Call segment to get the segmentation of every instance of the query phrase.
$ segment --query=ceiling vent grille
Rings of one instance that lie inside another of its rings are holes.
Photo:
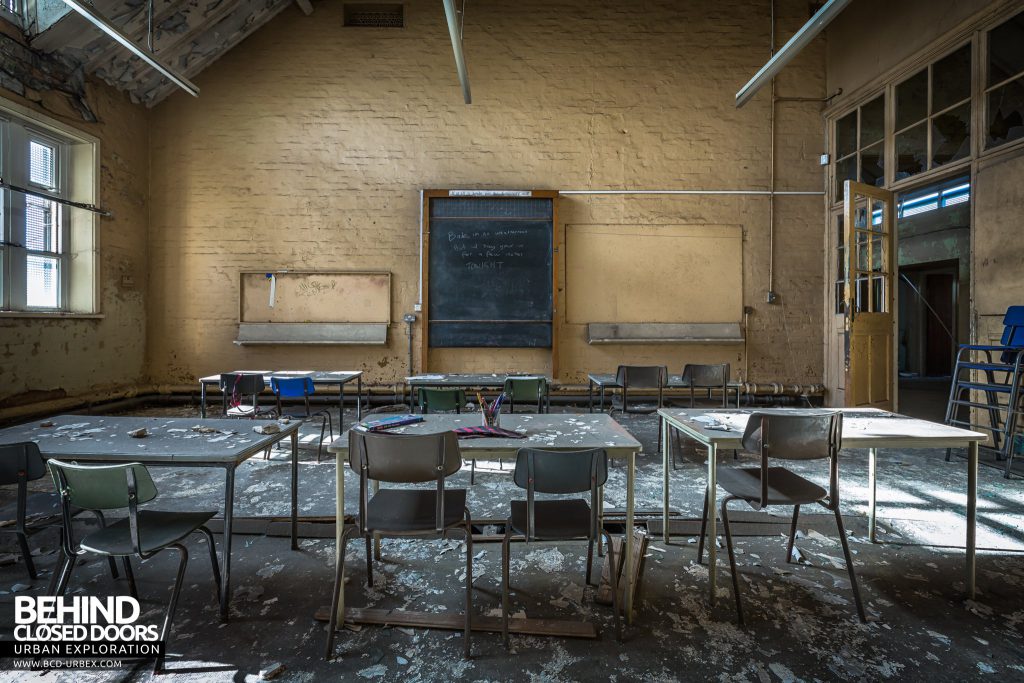
[[[378,28],[404,28],[404,6],[400,4],[381,4],[345,3],[343,7],[344,11],[344,26],[349,27]]]

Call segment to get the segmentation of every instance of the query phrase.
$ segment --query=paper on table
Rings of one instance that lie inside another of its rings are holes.
[[[439,374],[433,375],[426,375],[410,376],[406,377],[406,381],[423,380],[435,381],[438,380],[443,380],[446,376]]]

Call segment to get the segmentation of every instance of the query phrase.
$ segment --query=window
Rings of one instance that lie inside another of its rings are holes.
[[[971,81],[971,45],[967,44],[933,63],[897,85],[894,91],[895,129],[895,180],[899,180],[951,162],[966,158],[970,155]]]
[[[835,197],[837,201],[843,197],[843,182],[848,179],[879,187],[884,184],[884,123],[885,115],[884,96],[880,95],[836,121],[835,136],[836,174]]]
[[[57,200],[92,200],[94,144],[71,138],[0,108],[0,175],[8,187],[2,188],[2,239],[0,249],[0,310],[8,312],[51,313],[95,313],[95,217],[91,212],[71,207]],[[73,186],[89,196],[76,198],[70,190]],[[77,177],[69,177],[71,169],[77,169]]]
[[[989,149],[1024,137],[1024,13],[1021,13],[988,32],[987,51],[987,74],[985,94],[986,112],[986,131],[985,148]]]

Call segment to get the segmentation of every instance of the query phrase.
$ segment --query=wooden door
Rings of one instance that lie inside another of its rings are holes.
[[[846,246],[845,309],[845,403],[847,407],[869,407],[891,410],[895,407],[896,376],[894,343],[895,333],[895,286],[896,268],[894,204],[893,193],[871,186],[847,180],[844,186],[844,210],[847,233]]]

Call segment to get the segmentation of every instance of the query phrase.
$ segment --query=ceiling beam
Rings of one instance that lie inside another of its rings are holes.
[[[313,13],[313,7],[310,0],[296,0],[296,3],[303,13],[308,16]]]
[[[829,0],[806,22],[736,94],[735,99],[735,107],[740,108],[756,94],[762,86],[768,83],[848,5],[852,0]]]
[[[454,54],[457,70],[463,93],[465,103],[470,105],[472,101],[468,73],[463,52],[462,37],[462,29],[459,19],[459,12],[455,9],[454,0],[443,0],[446,17]]]
[[[161,23],[179,14],[184,15],[188,22],[193,12],[199,13],[199,9],[195,5],[187,4],[183,7],[178,6],[177,0],[167,0],[163,9],[155,13],[153,18],[154,34],[159,33]],[[148,13],[142,5],[138,11],[122,28],[123,32],[130,36],[137,42],[141,42],[147,37],[148,27]],[[106,44],[87,59],[86,68],[91,71],[101,67],[105,63],[121,53],[120,47],[116,44]],[[217,5],[211,14],[220,16],[225,10],[229,10],[236,3],[225,0]],[[154,51],[162,48],[156,35],[154,35]],[[199,22],[208,20],[207,15],[199,14]]]

